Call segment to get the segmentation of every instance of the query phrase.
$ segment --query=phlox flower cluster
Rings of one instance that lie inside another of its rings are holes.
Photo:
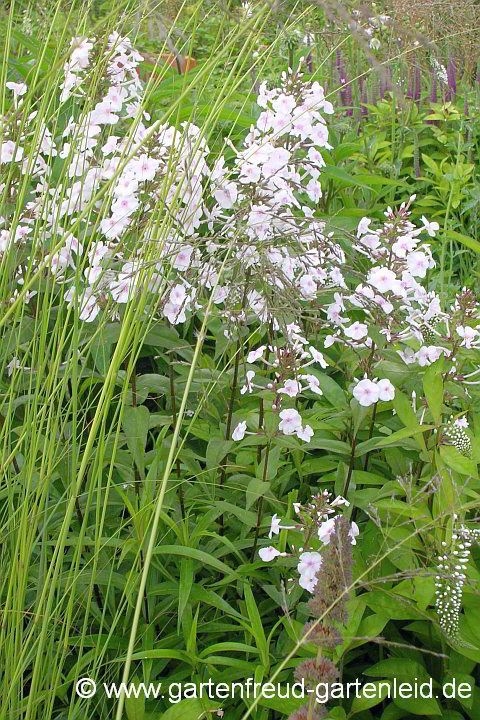
[[[279,413],[280,422],[278,430],[285,435],[295,435],[300,439],[309,443],[314,434],[312,428],[308,425],[303,426],[301,415],[296,408],[282,408],[282,403],[286,397],[295,398],[308,389],[317,395],[323,395],[318,378],[314,374],[304,371],[312,365],[317,363],[324,370],[328,365],[323,356],[301,333],[301,328],[294,323],[290,323],[285,330],[283,346],[263,345],[256,349],[249,352],[247,358],[248,364],[261,363],[264,369],[273,373],[274,381],[267,383],[266,388],[270,390],[275,394],[272,406],[273,411]],[[265,386],[253,382],[259,368],[255,366],[255,370],[246,370],[246,383],[240,390],[241,394],[251,394],[255,388],[264,390]],[[245,436],[247,425],[246,421],[241,421],[235,428],[232,435],[233,440],[241,440]]]
[[[31,163],[21,165],[25,143],[8,139],[1,147],[1,162],[16,163],[38,181],[13,229],[2,230],[0,253],[16,242],[28,249],[27,235],[35,228],[40,244],[27,258],[33,271],[42,266],[61,287],[68,304],[78,300],[81,320],[92,323],[103,309],[115,320],[118,306],[133,298],[138,290],[145,245],[157,244],[156,262],[148,287],[152,297],[144,312],[156,314],[174,324],[185,322],[188,313],[199,309],[214,289],[213,303],[224,306],[223,317],[237,323],[247,316],[279,326],[279,314],[273,311],[279,291],[293,292],[304,306],[314,298],[319,288],[344,282],[338,268],[345,260],[341,247],[323,235],[324,224],[314,219],[314,206],[322,194],[319,178],[324,163],[320,150],[328,145],[328,130],[322,113],[334,112],[319,83],[302,84],[300,73],[284,75],[281,88],[268,90],[264,82],[257,100],[263,111],[237,154],[234,169],[227,167],[223,155],[209,168],[206,158],[211,153],[197,126],[183,122],[181,130],[165,125],[153,131],[148,124],[150,117],[142,108],[144,88],[135,69],[143,57],[133,48],[129,39],[112,32],[103,55],[94,38],[74,38],[64,72],[60,101],[73,100],[74,111],[61,137],[56,139],[42,123],[41,142]],[[84,110],[92,62],[105,64],[104,75],[98,87],[102,95],[91,110]],[[149,219],[158,204],[167,209],[173,228],[160,238],[150,231]],[[219,285],[219,269],[224,260],[225,244],[201,239],[213,231],[225,238],[237,238],[232,259]],[[242,305],[237,279],[248,271],[254,278],[247,294],[246,309],[230,312],[227,308]],[[61,180],[52,179],[51,162],[54,156],[64,161]],[[35,113],[30,114],[22,141],[31,142]],[[128,255],[125,244],[130,236],[140,241],[135,255]],[[22,286],[24,269],[19,266],[15,281]],[[103,200],[94,200],[107,183],[109,188]],[[75,273],[80,260],[82,267],[80,289]],[[10,88],[16,97],[27,89],[15,86]],[[163,190],[168,175],[167,192]]]
[[[303,545],[295,551],[293,545],[291,553],[280,552],[273,546],[267,546],[259,549],[259,556],[265,562],[269,562],[278,557],[298,557],[297,571],[299,575],[298,584],[313,594],[317,581],[317,575],[322,566],[323,559],[321,549],[319,550],[319,541],[324,549],[329,544],[336,530],[337,508],[342,506],[347,507],[351,504],[340,495],[331,501],[331,494],[326,490],[322,493],[312,496],[312,502],[303,507],[300,503],[294,503],[294,508],[297,518],[296,525],[281,525],[280,520],[276,514],[272,518],[269,539],[279,534],[280,530],[296,530],[302,532],[304,536]],[[349,541],[351,545],[355,545],[359,533],[359,529],[355,522],[351,522],[348,532]]]
[[[147,289],[146,315],[175,324],[183,323],[210,298],[221,313],[227,338],[249,323],[268,324],[274,332],[297,326],[293,340],[296,365],[282,367],[286,354],[270,344],[275,409],[281,414],[281,432],[309,441],[313,433],[297,411],[282,405],[282,401],[308,391],[321,395],[317,376],[306,367],[316,361],[324,370],[328,361],[300,335],[299,318],[313,314],[318,329],[325,328],[324,349],[343,344],[356,355],[360,378],[352,390],[362,405],[394,399],[394,387],[388,379],[375,377],[375,365],[381,357],[372,337],[378,331],[385,337],[384,349],[393,348],[404,362],[425,367],[443,355],[453,363],[449,379],[475,382],[458,361],[464,351],[479,348],[478,307],[466,290],[447,314],[441,311],[439,297],[422,286],[428,271],[434,264],[429,246],[418,238],[424,232],[433,238],[439,225],[422,217],[423,227],[417,228],[408,220],[414,196],[397,211],[387,208],[385,225],[375,229],[367,216],[360,220],[352,250],[370,265],[367,273],[358,271],[358,284],[346,283],[345,252],[315,216],[315,207],[321,196],[322,148],[330,148],[325,117],[334,111],[318,82],[304,83],[300,72],[284,73],[279,87],[270,89],[262,82],[257,100],[262,112],[235,154],[233,168],[222,156],[209,165],[210,149],[197,126],[183,122],[180,129],[167,125],[151,127],[149,114],[143,110],[144,88],[135,69],[142,58],[128,39],[112,33],[103,51],[94,39],[73,38],[61,89],[61,101],[72,100],[73,113],[60,137],[55,137],[33,111],[20,135],[13,120],[7,123],[0,161],[14,166],[10,192],[16,195],[23,172],[37,180],[24,205],[2,221],[0,232],[0,254],[15,246],[23,260],[13,271],[13,302],[29,274],[40,268],[55,282],[69,305],[78,304],[81,320],[93,323],[101,311],[117,320],[121,306]],[[105,67],[94,104],[87,105],[91,62]],[[170,220],[158,233],[151,221],[159,207]],[[22,101],[28,89],[23,84],[9,83],[16,102]],[[257,369],[248,368],[244,393],[251,393]],[[327,305],[319,303],[319,293],[333,289],[334,301]],[[63,173],[52,175],[52,160],[63,161]],[[34,153],[24,157],[34,138],[40,138]],[[148,283],[139,281],[149,261]],[[35,290],[23,295],[28,303]],[[242,423],[233,436],[241,437]]]
[[[334,294],[334,301],[321,310],[326,316],[323,326],[327,331],[323,348],[328,349],[337,343],[349,348],[358,358],[358,367],[364,371],[364,378],[356,381],[352,394],[365,407],[381,400],[388,401],[394,398],[395,389],[388,379],[371,378],[376,364],[388,349],[394,350],[405,363],[426,367],[443,356],[454,362],[460,348],[477,348],[480,334],[475,326],[479,316],[479,306],[472,294],[464,289],[448,313],[442,311],[439,297],[434,291],[427,292],[422,283],[430,269],[435,265],[429,245],[422,242],[419,236],[424,232],[434,238],[439,225],[422,217],[423,227],[418,228],[409,221],[410,207],[416,197],[412,196],[407,203],[403,203],[397,212],[388,207],[385,215],[387,219],[381,228],[372,228],[372,220],[364,216],[359,222],[353,249],[369,261],[369,268],[353,291],[343,288]],[[451,378],[463,379],[457,365],[452,364]],[[377,332],[384,336],[380,350],[372,338]],[[350,319],[354,311],[355,320]]]

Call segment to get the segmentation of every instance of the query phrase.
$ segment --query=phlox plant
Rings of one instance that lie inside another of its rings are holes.
[[[465,543],[478,539],[469,514],[476,502],[479,421],[476,403],[480,348],[479,305],[473,292],[461,289],[446,304],[429,283],[436,267],[430,245],[440,226],[423,216],[418,226],[411,221],[412,195],[396,209],[387,207],[383,224],[365,215],[352,235],[317,217],[334,108],[320,84],[303,77],[304,63],[283,73],[277,86],[261,81],[257,97],[258,113],[241,143],[226,138],[222,154],[212,153],[208,129],[189,120],[153,120],[145,108],[153,82],[143,84],[136,70],[143,57],[131,40],[112,28],[109,34],[73,37],[57,88],[58,112],[39,117],[29,82],[7,82],[9,104],[2,120],[0,163],[3,202],[0,250],[2,269],[2,384],[1,431],[3,568],[21,555],[18,572],[2,572],[0,648],[5,685],[3,719],[21,713],[28,719],[84,713],[86,704],[69,689],[84,674],[127,682],[133,677],[170,683],[213,678],[218,682],[247,677],[319,678],[320,666],[336,680],[340,663],[351,673],[348,651],[357,634],[357,648],[384,630],[392,607],[399,621],[428,617],[433,652],[444,658],[447,643],[461,655],[461,591],[477,570]],[[163,699],[146,706],[121,694],[116,705],[103,696],[91,701],[90,716],[176,717]],[[259,697],[253,703],[225,702],[231,716],[314,718],[313,709],[262,704]],[[176,710],[197,716],[222,710],[219,703],[184,699]],[[304,658],[302,668],[287,663],[302,649],[310,652],[308,633],[316,640],[315,661]],[[466,590],[465,623],[475,618]],[[440,682],[449,669],[428,667]],[[382,582],[388,584],[388,601],[382,605]],[[453,606],[443,597],[455,587]],[[320,662],[322,645],[333,655]],[[397,611],[407,604],[414,616]]]

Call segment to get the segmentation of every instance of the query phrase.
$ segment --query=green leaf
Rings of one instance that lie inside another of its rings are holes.
[[[265,494],[270,488],[270,482],[264,482],[256,478],[252,478],[247,487],[245,492],[246,498],[246,510],[248,510],[257,499]]]
[[[379,635],[389,620],[385,616],[373,614],[363,618],[357,630],[356,635],[357,639],[347,646],[349,651],[370,641],[370,639]],[[367,673],[363,671],[365,675]]]
[[[397,389],[395,393],[395,397],[392,403],[396,411],[398,416],[405,426],[408,428],[418,427],[417,419],[410,402],[406,395]],[[427,452],[424,438],[422,433],[415,438],[420,448],[425,452]]]
[[[309,451],[313,449],[323,449],[332,452],[336,454],[349,455],[351,454],[351,446],[343,441],[333,440],[326,438],[316,438],[315,437],[304,447]]]
[[[440,175],[440,171],[439,167],[435,162],[429,155],[422,153],[422,158],[424,162],[431,171],[436,175]]]
[[[231,440],[227,441],[221,438],[212,438],[208,444],[206,452],[206,461],[207,469],[217,469],[235,444],[235,442]]]
[[[411,619],[416,619],[420,620],[424,619],[424,614],[420,612],[414,604],[390,591],[383,591],[379,590],[365,593],[362,597],[370,608],[379,614],[384,614],[390,619],[406,620]]]
[[[447,230],[446,233],[447,237],[457,240],[469,248],[477,253],[480,253],[480,242],[470,237],[457,232],[452,230]]]
[[[367,676],[391,678],[409,676],[412,678],[417,677],[429,677],[425,667],[420,663],[412,659],[401,657],[403,658],[389,658],[379,662],[367,669],[363,669],[363,674]]]
[[[434,426],[428,425],[419,425],[414,428],[404,428],[391,434],[391,435],[381,438],[372,438],[369,440],[361,443],[356,447],[355,456],[359,457],[373,450],[398,444],[401,445],[400,441],[406,438],[414,437],[416,435],[432,428]]]
[[[401,698],[397,696],[393,700],[394,704],[400,708],[407,711],[413,715],[442,716],[442,711],[436,699],[432,697],[422,698],[421,697],[415,698]]]
[[[359,694],[354,697],[351,708],[350,715],[354,715],[369,708],[373,707],[378,704],[389,695],[391,683],[388,681],[383,680],[366,683],[361,689]]]
[[[386,186],[386,185],[398,187],[399,186],[407,187],[409,185],[404,181],[397,179],[393,179],[378,175],[359,174],[354,176],[356,178],[370,187],[375,185]]]
[[[150,415],[147,407],[143,405],[135,407],[126,407],[124,410],[122,424],[127,440],[128,447],[132,455],[142,480],[145,480],[145,448],[150,419]]]
[[[189,698],[184,699],[177,703],[171,705],[161,716],[160,720],[196,720],[207,717],[213,717],[211,712],[220,708],[220,703],[207,698],[197,699]]]
[[[444,395],[443,382],[441,374],[443,367],[444,358],[443,355],[436,362],[429,366],[424,375],[423,383],[425,396],[434,420],[437,426],[441,424],[442,420],[442,411]]]
[[[251,588],[249,584],[243,584],[244,592],[245,602],[252,627],[253,635],[263,664],[266,670],[269,666],[269,657],[268,646],[260,614],[257,607]]]
[[[393,513],[414,518],[428,518],[429,516],[428,512],[418,507],[399,500],[389,499],[380,499],[375,502],[375,507],[381,510],[387,510]]]
[[[180,631],[182,617],[189,599],[193,583],[194,577],[193,563],[191,558],[187,557],[181,558],[180,567],[180,575],[178,591],[178,607],[177,630],[178,634]]]
[[[351,186],[362,187],[366,189],[370,189],[369,185],[364,183],[340,168],[332,165],[327,165],[322,168],[322,175],[341,182],[346,185]]]
[[[443,461],[452,469],[460,474],[473,477],[478,479],[477,466],[474,461],[460,454],[454,446],[440,446],[440,455]]]
[[[178,555],[194,559],[205,565],[212,567],[225,575],[228,575],[233,577],[237,575],[229,566],[208,553],[198,549],[185,546],[161,545],[154,549],[153,553],[157,555]]]

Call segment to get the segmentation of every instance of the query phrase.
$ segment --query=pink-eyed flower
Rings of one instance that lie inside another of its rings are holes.
[[[397,288],[398,283],[395,272],[383,267],[375,267],[370,270],[367,279],[367,281],[380,292],[383,293],[389,291],[395,292]]]
[[[304,426],[306,427],[301,427],[296,430],[295,433],[298,438],[299,439],[309,443],[314,434],[313,429],[308,425]]]
[[[319,363],[323,369],[327,368],[328,364],[325,360],[323,354],[317,350],[312,346],[311,345],[308,349],[314,361]]]
[[[320,553],[316,552],[303,552],[299,558],[300,562],[297,566],[297,570],[301,576],[310,577],[310,578],[314,577],[320,569],[322,564],[322,557]]]
[[[362,406],[367,407],[375,403],[379,400],[380,390],[376,384],[370,380],[365,378],[358,383],[353,390],[353,395]]]
[[[266,348],[265,344],[255,350],[250,351],[247,357],[247,362],[251,364],[252,363],[254,363],[257,359],[262,358]]]
[[[389,401],[394,399],[395,395],[395,389],[391,382],[387,379],[380,379],[376,384],[379,391],[379,400],[384,401]]]
[[[368,325],[364,324],[357,321],[348,327],[344,331],[345,336],[355,340],[360,340],[368,334]]]
[[[261,559],[265,562],[269,562],[277,557],[282,556],[286,556],[288,553],[282,553],[272,546],[267,546],[259,550],[259,555]]]
[[[15,98],[19,96],[23,96],[27,91],[27,85],[24,83],[7,82],[6,85],[7,88],[13,91],[14,95]]]
[[[330,541],[331,536],[335,530],[335,518],[331,518],[326,521],[322,523],[318,529],[318,536],[320,540],[326,545],[328,545]]]
[[[278,388],[278,393],[285,394],[293,398],[297,396],[302,390],[302,386],[298,381],[290,379],[285,381],[283,388]]]
[[[279,425],[279,430],[283,432],[286,435],[294,435],[297,431],[302,429],[302,422],[301,417],[297,410],[293,409],[287,409],[280,412],[281,421]]]
[[[467,349],[471,349],[473,343],[480,337],[480,332],[476,329],[469,326],[458,326],[456,329],[457,334],[462,337],[462,341],[461,346],[465,346]]]
[[[430,262],[427,256],[423,252],[419,251],[411,253],[407,256],[407,265],[408,269],[413,277],[425,278],[426,272],[430,266]]]
[[[243,439],[245,435],[247,426],[247,422],[245,421],[241,421],[243,422],[238,423],[234,430],[232,434],[232,439],[235,441],[239,441]]]

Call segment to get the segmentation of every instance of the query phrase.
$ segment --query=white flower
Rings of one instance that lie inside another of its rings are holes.
[[[353,390],[353,395],[362,406],[367,407],[375,403],[379,400],[380,390],[378,386],[369,379],[363,379],[357,384]]]
[[[431,237],[435,237],[435,232],[439,230],[439,224],[436,222],[430,222],[424,217],[426,216],[422,216],[421,219],[427,231],[429,236]]]
[[[246,421],[242,421],[236,426],[232,434],[232,439],[236,441],[240,441],[244,438],[247,426],[247,422]]]
[[[480,335],[479,331],[469,326],[459,326],[455,329],[458,335],[463,338],[461,345],[466,347],[469,350],[472,346],[472,342]]]
[[[386,401],[393,400],[395,396],[395,389],[391,382],[387,379],[380,379],[376,384],[379,391],[379,400]]]
[[[313,299],[316,295],[317,290],[317,286],[312,276],[308,274],[302,276],[299,282],[301,292],[303,296],[309,299]]]
[[[16,368],[20,368],[22,367],[22,363],[21,362],[18,358],[14,357],[13,358],[7,365],[8,371],[8,375],[11,376]]]
[[[176,255],[172,263],[172,267],[180,271],[187,270],[190,264],[193,250],[193,246],[185,245],[179,251]]]
[[[323,395],[323,391],[321,390],[319,384],[319,380],[315,376],[310,374],[300,375],[300,379],[305,380],[308,384],[308,389],[309,389],[316,394]]]
[[[255,372],[250,370],[251,371],[247,371],[246,375],[247,383],[241,388],[240,392],[243,396],[248,390],[249,395],[253,390],[252,380],[256,373]]]
[[[9,140],[0,144],[0,164],[9,163],[14,159],[14,153],[16,145],[13,141]],[[22,159],[24,151],[22,147],[18,147],[15,156],[15,161],[18,161]]]
[[[392,271],[382,267],[375,267],[370,270],[367,281],[380,292],[383,293],[387,291],[396,291],[397,281],[395,273]]]
[[[369,47],[372,49],[376,50],[380,49],[381,44],[379,40],[376,38],[372,38],[369,43]]]
[[[301,417],[297,410],[293,409],[287,409],[280,412],[281,421],[279,425],[279,430],[283,432],[286,435],[292,435],[302,428],[302,424]]]
[[[466,417],[465,416],[461,418],[457,418],[454,422],[454,425],[465,428],[469,426],[469,424]]]
[[[356,537],[358,537],[359,533],[359,529],[356,523],[352,522],[350,530],[348,534],[351,540],[351,545],[356,545]]]
[[[15,97],[24,95],[27,91],[27,85],[24,83],[7,82],[6,85],[7,88],[13,91]]]
[[[310,442],[310,441],[313,436],[313,429],[308,425],[304,426],[306,427],[301,427],[296,430],[296,436],[300,439],[305,441],[306,442]]]
[[[321,524],[318,530],[318,537],[325,545],[329,544],[331,535],[332,535],[335,529],[335,518],[331,518]]]
[[[326,362],[322,353],[318,351],[312,346],[309,346],[309,351],[314,361],[319,363],[323,369],[327,368],[328,367],[328,363]]]
[[[290,397],[296,397],[302,390],[302,386],[298,381],[294,380],[286,380],[283,387],[278,390],[279,393],[286,394]]]
[[[247,362],[249,363],[253,363],[258,359],[262,357],[265,351],[266,347],[267,346],[263,345],[255,350],[250,351],[247,357]]]
[[[332,507],[336,507],[341,505],[345,505],[347,508],[350,504],[350,502],[349,502],[342,496],[337,496],[334,501],[329,505]]]
[[[268,536],[270,540],[273,535],[278,535],[281,529],[295,529],[295,526],[284,526],[280,525],[280,520],[275,512],[272,518],[270,530]]]
[[[259,550],[259,556],[264,562],[268,562],[279,556],[285,556],[288,554],[280,552],[272,546],[267,546]]]
[[[358,238],[362,235],[368,232],[370,223],[373,221],[367,217],[363,217],[360,221],[357,228],[357,238]]]
[[[351,325],[347,328],[345,328],[344,333],[347,337],[357,340],[359,340],[364,337],[368,334],[368,326],[357,321]]]
[[[305,552],[300,555],[300,561],[296,569],[303,578],[314,578],[321,567],[322,563],[322,557],[320,553],[316,552]]]
[[[308,575],[300,575],[299,582],[299,586],[311,593],[313,593],[317,583],[317,579],[315,575],[312,576]]]
[[[427,256],[421,250],[416,252],[410,253],[407,257],[407,266],[412,276],[416,277],[425,278],[427,269],[429,268],[429,260]]]

